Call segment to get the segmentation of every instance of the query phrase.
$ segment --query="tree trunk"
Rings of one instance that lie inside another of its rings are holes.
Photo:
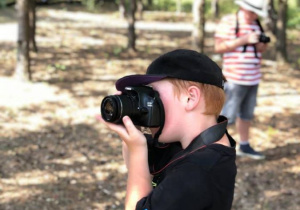
[[[119,10],[120,18],[121,18],[125,19],[126,13],[125,4],[125,0],[120,0],[119,6]]]
[[[128,20],[129,24],[128,29],[128,48],[130,48],[134,50],[134,51],[136,50],[135,45],[136,38],[135,29],[135,20],[136,4],[136,0],[130,0],[130,8]]]
[[[192,35],[193,47],[201,52],[205,51],[204,50],[204,46],[205,30],[205,13],[204,15],[205,9],[205,0],[195,0],[193,4],[193,28]]]
[[[147,0],[147,6],[148,10],[150,8],[152,8],[153,4],[153,0]]]
[[[30,62],[29,47],[29,0],[18,0],[17,3],[17,7],[18,27],[18,31],[17,52],[17,60],[16,67],[14,75],[18,80],[31,80]]]
[[[218,0],[212,0],[211,3],[212,13],[214,18],[217,19],[219,16],[219,7]]]
[[[277,31],[276,36],[277,40],[276,45],[276,58],[277,62],[286,62],[287,60],[286,41],[286,30],[287,12],[287,0],[279,0],[278,18],[277,23]]]
[[[142,0],[137,0],[137,11],[139,15],[139,20],[142,20],[143,18],[143,10],[144,8]]]
[[[277,16],[274,6],[274,0],[268,0],[268,4],[266,5],[268,5],[267,10],[268,8],[268,16],[265,21],[265,25],[267,26],[267,30],[272,32],[272,34],[276,36],[276,26]]]
[[[29,0],[29,23],[30,31],[29,38],[34,52],[36,52],[38,51],[35,38],[36,30],[36,1],[34,0]]]
[[[181,0],[177,0],[176,3],[176,13],[179,14],[181,13],[182,6],[181,5]]]
[[[85,0],[85,2],[86,6],[89,11],[94,11],[96,7],[96,0]]]

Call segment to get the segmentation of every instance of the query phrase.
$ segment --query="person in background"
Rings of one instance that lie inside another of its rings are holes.
[[[249,143],[249,134],[251,122],[253,118],[259,84],[261,79],[261,67],[262,53],[266,50],[269,39],[264,33],[263,29],[259,21],[258,16],[267,17],[266,1],[262,0],[239,0],[234,2],[239,5],[239,9],[236,14],[232,14],[224,16],[216,27],[215,38],[215,52],[219,53],[223,53],[223,73],[227,81],[225,84],[226,100],[224,107],[221,114],[226,116],[229,120],[229,124],[235,124],[240,138],[240,143],[237,155],[250,157],[254,159],[264,159],[265,157],[262,153],[255,151]]]

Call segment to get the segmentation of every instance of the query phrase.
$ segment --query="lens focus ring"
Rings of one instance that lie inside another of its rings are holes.
[[[105,98],[104,98],[101,105],[101,113],[104,120],[110,122],[114,122],[118,117],[118,107],[116,99],[113,97],[109,96]]]

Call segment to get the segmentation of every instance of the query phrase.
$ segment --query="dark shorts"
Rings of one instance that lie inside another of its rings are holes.
[[[256,105],[256,101],[258,89],[258,85],[250,86],[240,85],[229,82],[226,82],[225,85],[226,101],[222,111],[221,114],[227,117],[228,119],[228,124],[233,124],[235,121],[237,116],[238,117],[243,120],[249,121],[253,118],[254,114],[254,110]]]

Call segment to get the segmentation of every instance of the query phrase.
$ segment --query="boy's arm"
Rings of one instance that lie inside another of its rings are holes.
[[[137,129],[128,116],[125,116],[123,119],[124,126],[105,122],[103,119],[100,119],[102,123],[107,124],[108,128],[117,133],[123,141],[123,156],[128,170],[127,189],[125,205],[125,210],[134,210],[138,201],[144,197],[145,197],[152,191],[151,178],[148,165],[148,155],[147,142],[145,137],[142,132]]]
[[[143,147],[145,148],[138,148],[133,151],[129,152],[127,161],[128,167],[127,191],[126,195],[125,208],[127,210],[132,210],[136,209],[136,205],[138,201],[144,197],[145,197],[150,193],[152,189],[151,180],[151,176],[149,171],[148,162],[147,147]]]
[[[252,32],[245,35],[244,35],[232,40],[223,39],[219,38],[216,38],[215,43],[215,52],[220,53],[230,52],[237,48],[237,47],[242,46],[248,44],[254,44],[258,42],[258,35],[256,32]]]

